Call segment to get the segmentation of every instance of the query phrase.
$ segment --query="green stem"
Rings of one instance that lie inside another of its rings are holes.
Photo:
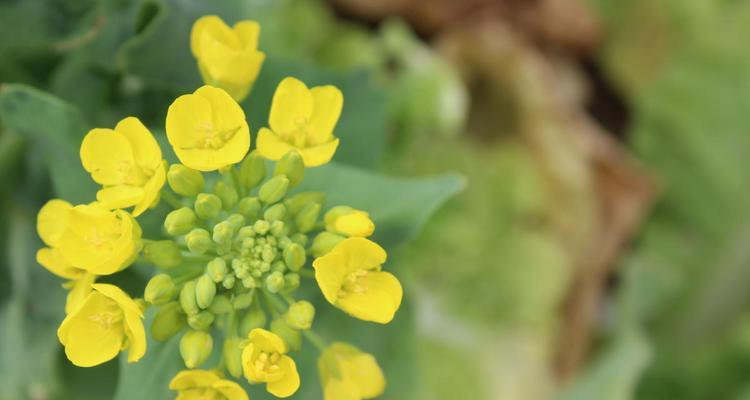
[[[315,278],[315,274],[314,271],[307,269],[302,269],[297,272],[300,276],[307,278]]]
[[[301,332],[310,343],[311,343],[321,352],[325,351],[328,346],[325,341],[318,334],[311,330],[302,330]]]
[[[171,192],[166,190],[162,190],[161,197],[174,208],[178,209],[183,207],[183,205],[177,197]]]
[[[279,315],[285,311],[284,305],[275,297],[269,293],[265,290],[261,290],[261,294],[262,293],[266,301],[269,305],[269,309],[272,313],[275,318],[279,317]]]

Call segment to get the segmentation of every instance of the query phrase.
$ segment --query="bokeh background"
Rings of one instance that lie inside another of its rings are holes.
[[[34,263],[36,210],[47,198],[89,190],[89,182],[54,187],[70,173],[62,167],[49,172],[43,165],[85,134],[85,126],[110,126],[126,115],[138,115],[150,126],[161,126],[166,107],[177,94],[190,92],[201,83],[187,44],[191,23],[202,14],[218,14],[230,23],[247,17],[262,22],[260,48],[269,55],[249,102],[251,119],[265,115],[275,85],[284,75],[293,74],[311,84],[332,83],[342,87],[347,99],[338,133],[343,139],[337,162],[391,175],[420,177],[455,172],[464,178],[427,204],[431,210],[450,197],[412,241],[395,249],[390,267],[405,282],[407,303],[381,339],[378,327],[348,333],[379,358],[390,382],[383,399],[551,399],[574,400],[677,399],[750,399],[750,183],[747,170],[750,153],[750,0],[321,0],[0,0],[0,399],[141,399],[123,394],[124,386],[149,386],[149,376],[131,376],[116,361],[93,369],[75,369],[65,359],[53,335],[62,313],[62,283]],[[49,93],[32,98],[17,93],[19,82]],[[135,273],[119,277],[135,292],[145,279]],[[320,398],[318,390],[304,391],[294,398]],[[38,113],[33,101],[55,106]]]

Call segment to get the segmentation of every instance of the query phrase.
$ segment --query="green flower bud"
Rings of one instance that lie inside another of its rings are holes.
[[[181,307],[186,314],[191,315],[198,313],[200,310],[197,304],[195,295],[196,281],[190,281],[185,283],[181,290],[179,298]]]
[[[168,234],[172,236],[178,236],[189,232],[195,225],[196,216],[193,210],[187,207],[183,207],[169,213],[165,219],[164,226]]]
[[[246,157],[240,167],[239,179],[241,184],[245,189],[248,192],[265,178],[266,174],[266,167],[265,160],[255,151],[251,151]]]
[[[160,241],[145,241],[143,252],[144,258],[149,262],[160,268],[165,269],[173,268],[177,266],[182,262],[181,249],[174,241],[168,240],[162,240]]]
[[[259,305],[254,307],[251,307],[249,311],[244,315],[240,322],[240,333],[243,337],[247,337],[250,331],[256,328],[263,328],[267,322],[266,315]]]
[[[214,321],[215,317],[214,314],[208,311],[202,311],[196,314],[188,316],[187,320],[190,327],[196,330],[207,330],[211,325]]]
[[[196,368],[208,359],[213,349],[213,338],[209,333],[202,331],[187,331],[181,339],[179,346],[181,355],[186,366],[191,369]]]
[[[332,250],[338,243],[345,239],[344,237],[330,232],[324,231],[317,235],[314,240],[312,246],[312,252],[314,257],[320,257],[326,254]]]
[[[247,292],[241,294],[234,297],[232,304],[235,310],[239,310],[244,309],[250,306],[253,302],[253,292]]]
[[[277,161],[274,172],[274,176],[282,175],[288,177],[290,187],[296,186],[297,184],[301,182],[304,176],[304,169],[305,169],[303,160],[300,154],[297,151],[293,150],[287,152],[281,159]]]
[[[277,293],[283,289],[285,283],[283,274],[279,272],[272,272],[266,277],[265,282],[265,286],[268,291],[272,293]]]
[[[245,239],[251,239],[255,237],[256,233],[252,226],[242,226],[238,231],[236,236],[236,240],[241,241],[242,245],[245,246]],[[254,241],[250,241],[252,242],[247,242],[249,247],[250,246],[254,245]]]
[[[254,277],[253,276],[249,276],[242,279],[242,286],[248,289],[252,289],[255,288],[259,286]],[[260,276],[259,272],[258,274],[253,274]]]
[[[251,221],[257,219],[258,216],[261,209],[261,204],[257,197],[245,197],[239,201],[237,207],[237,211],[244,216],[247,220]]]
[[[288,310],[285,316],[285,320],[288,326],[294,329],[303,330],[310,329],[315,315],[315,309],[313,305],[306,301],[299,301],[290,305]]]
[[[271,266],[270,270],[274,271],[283,272],[281,273],[286,272],[287,269],[287,265],[283,262],[285,261],[277,260],[271,264]]]
[[[221,200],[222,205],[225,210],[229,210],[235,206],[239,198],[239,196],[235,188],[225,182],[220,180],[215,184],[214,188],[214,192]]]
[[[299,271],[306,261],[306,255],[305,250],[302,246],[297,243],[292,243],[283,250],[283,257],[286,264],[292,271]]]
[[[166,274],[157,274],[149,280],[144,291],[144,299],[149,303],[156,305],[164,304],[172,300],[175,293],[175,286],[170,276]]]
[[[174,301],[161,306],[156,313],[150,327],[151,334],[154,339],[161,341],[167,340],[182,330],[186,323],[185,315],[183,314],[179,303]]]
[[[270,225],[267,221],[263,220],[258,220],[254,223],[253,228],[253,230],[258,234],[262,235],[266,234],[269,230],[270,229]]]
[[[299,351],[301,348],[301,335],[299,331],[292,328],[287,324],[284,318],[278,318],[271,322],[270,329],[271,327],[271,331],[281,337],[288,346],[291,351]]]
[[[291,236],[291,240],[296,243],[304,247],[307,245],[308,239],[307,235],[306,235],[302,233],[295,233],[295,234]]]
[[[294,195],[290,197],[285,200],[289,213],[293,215],[298,213],[306,206],[310,204],[316,203],[322,206],[325,202],[325,194],[321,192],[302,192]]]
[[[264,213],[263,218],[267,221],[272,222],[276,222],[283,219],[286,214],[286,206],[282,203],[278,203],[268,208]]]
[[[223,358],[228,373],[235,378],[240,378],[243,372],[241,356],[242,352],[241,344],[243,340],[237,337],[229,337],[224,341],[223,348]]]
[[[261,256],[262,260],[270,264],[272,262],[273,262],[276,257],[277,253],[275,249],[269,245],[265,245],[268,247],[264,247],[263,252],[262,250]]]
[[[299,288],[300,284],[300,275],[296,273],[288,273],[284,275],[285,282],[285,286],[284,290],[287,292],[291,292]]]
[[[232,289],[234,286],[236,279],[234,275],[228,275],[222,282],[222,286],[227,289]]]
[[[282,236],[284,234],[286,226],[284,222],[282,221],[276,220],[278,221],[273,221],[271,224],[270,230],[271,234],[275,236],[276,237]]]
[[[228,221],[223,221],[216,224],[213,229],[213,236],[212,234],[213,241],[219,244],[230,244],[233,238],[235,231],[233,227]]]
[[[195,213],[196,213],[198,217],[204,220],[213,220],[219,215],[222,205],[222,201],[217,195],[210,193],[199,193],[194,204]]]
[[[286,194],[289,184],[289,180],[286,176],[280,175],[272,178],[266,182],[260,187],[258,196],[261,201],[267,204],[272,204],[281,200]]]
[[[227,275],[228,270],[225,259],[218,257],[210,261],[207,265],[206,271],[208,275],[214,282],[219,283],[223,281]]]
[[[193,197],[203,189],[204,183],[203,175],[198,171],[185,166],[181,164],[172,164],[169,168],[167,175],[167,179],[170,187],[174,192],[183,196]]]
[[[234,231],[237,231],[244,226],[245,222],[245,217],[240,214],[231,214],[225,221],[232,227]]]
[[[222,294],[220,294],[215,296],[213,301],[208,309],[211,313],[219,315],[228,313],[233,310],[233,306],[231,302],[227,296]]]
[[[200,228],[193,228],[185,237],[185,242],[190,252],[197,255],[201,255],[207,252],[213,245],[211,238],[207,230]]]
[[[315,226],[318,220],[321,209],[321,205],[318,203],[309,203],[301,209],[299,213],[295,217],[294,221],[297,228],[299,232],[305,233],[311,231]]]
[[[208,308],[213,301],[214,297],[216,293],[216,283],[206,273],[197,280],[196,285],[196,302],[198,306],[202,309]]]

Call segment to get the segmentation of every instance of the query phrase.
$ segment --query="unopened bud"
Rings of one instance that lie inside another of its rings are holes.
[[[271,266],[270,270],[275,271],[282,272],[282,273],[286,271],[287,269],[287,265],[281,260],[277,260],[271,264]]]
[[[161,240],[159,241],[145,241],[143,252],[144,258],[149,262],[160,268],[165,269],[173,268],[177,266],[182,262],[181,249],[174,241],[168,240]]]
[[[266,174],[266,167],[265,160],[255,151],[251,151],[246,157],[240,167],[240,171],[239,175],[241,184],[245,189],[248,192],[265,178]]]
[[[149,303],[156,305],[164,304],[172,300],[175,293],[175,286],[170,276],[166,274],[157,274],[149,280],[144,291],[144,299]]]
[[[253,230],[258,234],[262,235],[266,234],[269,230],[270,229],[270,225],[267,221],[263,220],[258,220],[254,223],[253,228]]]
[[[354,209],[347,206],[337,206],[328,211],[325,216],[326,229],[331,232],[351,237],[368,237],[374,232],[375,226],[367,213],[363,211]]]
[[[213,349],[213,341],[212,337],[209,333],[202,331],[187,331],[181,339],[179,346],[181,355],[186,366],[191,369],[196,368],[208,359]]]
[[[296,351],[300,350],[301,346],[301,335],[299,331],[292,328],[287,324],[284,318],[278,318],[271,322],[270,327],[272,332],[276,334],[282,338],[287,345],[291,351]]]
[[[257,197],[247,197],[240,200],[237,206],[237,211],[244,216],[247,220],[251,221],[257,219],[258,216],[261,209],[261,204]]]
[[[277,293],[283,289],[285,283],[283,274],[279,272],[272,272],[266,277],[265,282],[265,287],[269,292],[273,293]]]
[[[224,341],[223,348],[223,358],[227,370],[230,375],[236,378],[240,378],[243,372],[241,356],[242,351],[241,346],[242,339],[235,337],[229,337]]]
[[[308,236],[302,233],[296,233],[291,236],[291,241],[300,245],[304,247],[307,245],[308,240]]]
[[[169,213],[165,219],[164,226],[168,234],[172,236],[178,236],[189,232],[195,225],[196,216],[193,210],[187,207],[183,207]]]
[[[276,222],[281,220],[285,217],[287,209],[283,203],[278,203],[268,208],[264,213],[264,219],[270,222]]]
[[[232,289],[234,286],[236,280],[235,275],[228,275],[222,282],[222,286],[227,289]]]
[[[201,255],[207,252],[213,245],[213,243],[208,232],[204,229],[200,228],[193,228],[185,237],[185,242],[190,252],[197,255]]]
[[[284,275],[285,282],[285,286],[284,288],[285,292],[291,292],[299,288],[300,284],[300,275],[296,273],[288,273]]]
[[[208,311],[202,311],[196,314],[188,316],[187,320],[190,327],[196,330],[207,330],[211,325],[213,323],[215,318],[214,314]]]
[[[289,213],[293,215],[298,213],[306,206],[310,204],[315,203],[319,204],[322,206],[325,202],[325,194],[322,192],[301,192],[287,198],[284,202],[287,206]]]
[[[215,296],[213,301],[208,309],[211,313],[219,315],[228,313],[232,311],[233,309],[232,303],[226,295],[219,294]]]
[[[296,215],[294,220],[298,231],[304,233],[311,231],[315,226],[317,222],[321,209],[321,205],[318,203],[310,203],[303,207],[300,212]]]
[[[314,257],[321,257],[329,252],[339,243],[346,238],[339,235],[329,232],[325,231],[317,235],[313,241],[312,248],[312,252]]]
[[[306,301],[298,301],[290,305],[285,317],[287,325],[293,329],[304,330],[310,329],[315,315],[315,309],[312,304]]]
[[[181,311],[179,303],[174,301],[161,306],[158,310],[155,315],[152,323],[150,329],[153,338],[160,341],[164,341],[170,338],[183,329],[186,323],[185,315]]]
[[[304,176],[304,163],[300,154],[295,150],[290,150],[281,159],[277,161],[273,176],[283,175],[288,178],[290,187],[296,186],[297,184],[301,182]]]
[[[232,209],[237,202],[239,197],[237,192],[233,185],[230,185],[225,182],[220,180],[215,184],[213,192],[221,199],[222,207],[226,210]]]
[[[210,261],[207,265],[206,271],[208,275],[214,282],[219,283],[224,280],[227,275],[228,270],[226,262],[223,258],[217,257]]]
[[[174,192],[183,196],[193,197],[203,189],[204,183],[204,179],[202,175],[199,171],[192,169],[181,164],[172,164],[169,168],[167,175],[167,179],[170,187]]]
[[[305,250],[302,246],[297,243],[292,243],[283,250],[283,257],[286,265],[293,271],[299,271],[301,267],[305,265],[306,259],[306,255]]]
[[[191,315],[198,313],[200,311],[196,301],[195,293],[196,283],[195,281],[186,282],[181,290],[179,298],[181,307],[186,314]]]
[[[272,178],[262,185],[259,190],[258,196],[261,201],[267,204],[272,204],[281,200],[286,194],[289,184],[289,180],[286,176],[280,175]]]
[[[207,274],[203,274],[196,282],[196,303],[201,309],[205,309],[209,307],[213,300],[216,293],[216,283]]]
[[[256,306],[251,308],[243,317],[240,322],[240,333],[244,338],[248,335],[251,330],[258,328],[262,328],[265,326],[267,319],[265,314],[261,307]]]
[[[241,294],[234,297],[232,304],[235,310],[239,310],[244,309],[250,306],[253,302],[253,292],[247,292]]]
[[[231,214],[225,221],[232,227],[234,231],[238,231],[241,227],[243,227],[245,223],[245,217],[240,214]]]
[[[234,233],[234,229],[232,225],[226,221],[223,221],[216,224],[213,229],[213,236],[212,234],[213,241],[219,244],[227,244],[231,243]]]
[[[210,193],[199,193],[194,204],[195,212],[199,218],[207,221],[215,219],[220,213],[222,205],[221,199],[217,195]]]

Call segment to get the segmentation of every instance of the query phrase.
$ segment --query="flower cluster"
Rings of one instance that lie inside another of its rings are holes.
[[[178,373],[168,386],[182,399],[207,398],[245,400],[249,397],[237,380],[243,378],[250,384],[264,384],[268,392],[282,399],[296,393],[301,381],[292,355],[301,348],[303,337],[322,351],[318,364],[325,399],[359,399],[377,397],[385,388],[384,376],[373,357],[346,343],[327,344],[312,328],[316,310],[310,302],[294,297],[305,279],[314,280],[325,298],[332,305],[354,317],[383,324],[391,321],[401,302],[402,288],[396,277],[382,270],[387,252],[369,238],[376,228],[366,212],[342,205],[326,209],[324,193],[297,190],[307,168],[326,164],[333,156],[340,141],[332,135],[344,104],[341,92],[333,86],[309,87],[293,77],[282,80],[273,96],[268,128],[260,128],[256,149],[251,151],[251,131],[238,101],[247,96],[265,56],[257,50],[258,23],[243,20],[231,28],[214,15],[197,20],[191,35],[191,47],[207,85],[177,98],[167,110],[166,136],[180,163],[168,165],[153,134],[135,117],[124,118],[114,129],[93,129],[84,137],[80,150],[81,164],[102,187],[90,204],[72,205],[61,199],[50,200],[38,213],[37,230],[46,246],[37,252],[38,263],[67,281],[66,315],[57,333],[69,360],[80,367],[99,365],[127,350],[128,362],[137,362],[146,352],[146,330],[143,323],[145,309],[154,308],[149,333],[160,342],[180,334],[179,350],[187,369]],[[142,298],[134,299],[113,284],[96,283],[98,278],[126,269],[138,258],[154,265],[160,270],[146,285]],[[173,209],[164,219],[162,238],[144,238],[136,218],[163,201]]]

